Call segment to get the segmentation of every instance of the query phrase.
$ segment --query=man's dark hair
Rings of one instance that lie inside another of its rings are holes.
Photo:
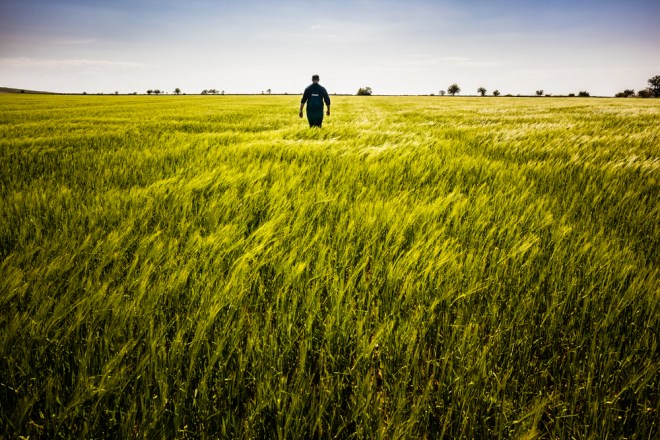
[[[312,76],[312,81],[319,81],[320,77],[319,79],[319,75],[316,74]]]

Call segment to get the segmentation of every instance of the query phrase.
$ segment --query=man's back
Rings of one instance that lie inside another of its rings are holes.
[[[303,105],[307,101],[308,109],[313,110],[323,109],[323,103],[329,106],[330,104],[330,99],[326,89],[318,83],[313,83],[305,89],[302,100]]]

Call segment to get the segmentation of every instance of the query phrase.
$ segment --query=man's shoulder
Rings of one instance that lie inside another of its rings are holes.
[[[308,86],[305,89],[304,93],[314,93],[327,94],[327,90],[324,87],[317,83],[313,83]]]

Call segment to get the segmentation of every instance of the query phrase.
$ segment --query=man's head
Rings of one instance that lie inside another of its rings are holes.
[[[315,83],[318,83],[320,79],[318,74],[314,74],[312,77],[312,81]]]

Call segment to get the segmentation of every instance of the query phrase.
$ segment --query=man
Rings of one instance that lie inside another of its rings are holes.
[[[305,89],[300,106],[299,117],[303,118],[303,108],[307,102],[307,116],[310,127],[316,126],[321,128],[323,119],[323,110],[324,102],[327,107],[326,115],[330,116],[330,99],[326,89],[319,84],[319,75],[312,75],[312,84]]]

